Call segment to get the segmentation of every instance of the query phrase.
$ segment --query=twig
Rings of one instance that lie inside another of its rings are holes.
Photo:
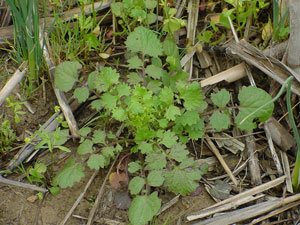
[[[280,151],[281,155],[282,162],[283,166],[284,173],[286,176],[286,183],[287,191],[291,193],[293,193],[292,183],[291,178],[290,167],[287,155],[287,153],[283,151]]]
[[[206,140],[212,151],[216,156],[219,161],[226,172],[228,174],[230,178],[237,187],[238,183],[238,182],[231,171],[227,164],[222,157],[222,156],[211,140],[206,138]]]
[[[116,158],[112,164],[105,178],[99,191],[96,199],[92,209],[90,212],[88,219],[87,225],[91,225],[93,221],[94,216],[97,209],[100,201],[103,194],[105,185],[109,177],[110,173],[111,173],[118,158],[119,154],[116,157]]]
[[[63,220],[60,224],[60,225],[64,225],[72,214],[73,212],[76,208],[84,196],[87,190],[93,181],[97,174],[98,174],[99,170],[96,170],[92,175],[85,187],[83,191],[77,199],[70,210],[69,211]]]
[[[11,180],[4,178],[0,175],[0,183],[2,183],[15,186],[24,188],[34,190],[40,192],[44,192],[42,193],[48,192],[48,190],[44,188],[39,187],[35,185],[23,183],[21,182]]]

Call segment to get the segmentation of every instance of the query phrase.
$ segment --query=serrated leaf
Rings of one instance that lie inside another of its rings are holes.
[[[152,171],[148,174],[147,179],[147,184],[153,187],[158,187],[162,185],[164,181],[163,172],[160,170],[155,170],[153,171]]]
[[[146,154],[150,153],[153,149],[152,148],[152,144],[150,143],[145,142],[141,142],[140,144],[139,142],[138,149],[142,150],[141,151],[141,153]]]
[[[220,108],[224,108],[226,105],[230,100],[230,94],[227,90],[223,89],[217,93],[213,93],[211,94],[211,98],[212,102]]]
[[[165,156],[161,153],[159,152],[151,152],[146,156],[145,161],[147,165],[145,168],[147,170],[161,170],[166,167],[166,163],[167,163]]]
[[[109,67],[104,67],[101,69],[101,73],[97,75],[94,79],[95,87],[96,88],[98,92],[103,92],[108,91],[108,90],[113,84],[117,84],[119,80],[119,74],[116,70]]]
[[[201,177],[200,171],[191,169],[190,168],[182,169],[178,167],[175,167],[174,169],[170,171],[166,171],[165,179],[165,183],[164,184],[168,189],[168,190],[173,192],[176,194],[180,194],[184,196],[191,193],[192,192],[194,192],[199,185],[196,181],[198,181]]]
[[[163,134],[163,137],[161,143],[167,147],[167,148],[171,148],[175,143],[177,143],[178,138],[175,134],[175,133],[169,130],[167,131]]]
[[[125,110],[124,110],[121,108],[115,108],[113,111],[113,112],[112,116],[117,120],[121,122],[127,119],[127,116]]]
[[[88,162],[87,160],[87,165],[92,169],[99,170],[100,166],[102,168],[104,168],[105,164],[105,157],[104,159],[103,155],[99,154],[92,154],[89,158]]]
[[[101,104],[102,106],[109,110],[113,110],[116,106],[117,100],[117,96],[114,96],[109,93],[105,93],[102,95]]]
[[[102,107],[101,100],[97,99],[99,100],[95,100],[91,103],[91,107],[96,110],[99,111],[100,111]]]
[[[197,124],[198,121],[200,121],[199,113],[195,110],[191,110],[193,111],[187,111],[182,115],[181,116],[176,118],[176,123],[180,124],[184,126],[188,125],[189,126],[193,126],[191,125]]]
[[[77,98],[79,103],[85,102],[87,100],[89,96],[89,89],[85,87],[78,87],[80,88],[76,88],[73,95],[76,99]]]
[[[114,157],[114,149],[115,151],[114,147],[110,147],[112,146],[108,147],[104,147],[101,152],[103,155],[104,156],[108,158],[110,158]]]
[[[76,164],[75,159],[71,159],[66,165],[55,177],[53,180],[53,186],[59,186],[62,188],[72,187],[73,186],[75,182],[79,182],[84,176],[83,169],[83,167],[81,163],[77,163]]]
[[[161,204],[161,199],[157,198],[158,193],[154,191],[151,195],[137,196],[134,198],[130,206],[130,208],[128,214],[130,222],[134,225],[144,225],[153,218],[160,208]]]
[[[201,119],[197,122],[198,123],[190,126],[185,127],[185,128],[188,133],[190,138],[194,140],[197,140],[203,136],[204,132],[204,121]]]
[[[174,145],[170,150],[169,157],[170,157],[178,162],[181,162],[186,159],[188,154],[189,154],[189,151],[186,150],[186,146],[182,144],[177,143],[177,144]]]
[[[136,133],[135,137],[135,141],[138,142],[150,139],[154,137],[155,132],[151,129],[150,129],[147,127],[141,127],[143,128],[139,128]]]
[[[140,162],[141,161],[136,161],[134,162],[130,162],[128,165],[128,170],[130,173],[134,173],[143,168],[141,167]]]
[[[142,67],[143,65],[143,63],[141,59],[136,55],[127,60],[129,64],[129,69],[137,69]]]
[[[272,114],[274,108],[274,104],[272,103],[268,105],[247,119],[241,124],[239,123],[247,116],[251,113],[253,112],[261,106],[268,102],[272,99],[270,95],[266,92],[263,90],[253,86],[249,86],[251,87],[243,87],[238,96],[238,98],[240,102],[240,106],[239,108],[240,110],[235,120],[235,122],[238,128],[242,130],[246,130],[251,131],[255,128],[256,128],[256,123],[252,122],[256,117],[261,122],[266,121]]]
[[[167,87],[164,87],[161,91],[160,95],[159,93],[159,98],[160,100],[168,105],[169,105],[173,104],[174,100],[174,94],[171,88]]]
[[[165,116],[165,118],[171,121],[175,121],[176,117],[176,116],[180,116],[181,115],[180,110],[177,106],[171,105],[170,105],[166,111]]]
[[[90,140],[86,140],[80,144],[77,150],[77,153],[80,155],[86,154],[88,153],[92,153],[93,151],[93,142]]]
[[[160,128],[166,128],[168,125],[168,120],[164,119],[159,119],[161,120],[158,120]]]
[[[201,107],[201,105],[205,105],[206,104],[203,99],[203,97],[201,91],[200,84],[196,82],[194,82],[187,86],[189,87],[182,87],[179,89],[180,95],[180,99],[181,97],[184,101],[184,107],[188,110],[194,110],[198,107]]]
[[[221,131],[228,128],[230,125],[231,124],[230,119],[227,115],[216,110],[210,118],[210,123],[212,127],[213,128],[217,130],[215,131]]]
[[[117,85],[116,89],[118,93],[119,98],[120,97],[124,96],[128,96],[129,95],[131,91],[130,87],[126,84],[125,83],[121,83]]]
[[[159,79],[163,76],[163,72],[162,68],[158,67],[154,65],[150,65],[146,67],[145,73],[147,74],[154,79]]]
[[[126,43],[127,48],[133,52],[140,52],[144,55],[148,55],[154,57],[158,57],[156,56],[162,55],[162,46],[160,42],[154,33],[154,32],[144,27],[139,27],[135,28],[135,30],[129,34]]]
[[[148,89],[154,93],[158,93],[162,90],[161,89],[162,82],[158,80],[151,80],[147,85],[147,89]]]
[[[131,180],[130,179],[129,185],[129,189],[131,194],[134,195],[139,193],[142,189],[145,183],[145,180],[142,178],[137,176],[135,177]]]
[[[143,78],[142,78],[135,72],[131,72],[131,74],[130,72],[128,76],[127,74],[127,80],[128,78],[127,82],[132,85],[139,84],[137,83],[141,83],[143,82]]]
[[[106,133],[103,130],[99,129],[100,130],[95,130],[93,134],[93,142],[96,144],[105,144]]]
[[[60,64],[56,67],[54,76],[54,80],[56,87],[62,91],[68,92],[67,91],[71,90],[76,81],[78,81],[78,75],[77,70],[80,69],[81,69],[81,65],[79,62],[75,61],[67,61]]]
[[[85,137],[91,132],[91,128],[89,127],[85,127],[81,128],[78,132],[78,134],[84,137]]]

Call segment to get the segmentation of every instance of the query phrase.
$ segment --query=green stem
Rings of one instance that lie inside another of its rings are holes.
[[[300,140],[299,135],[295,121],[293,115],[291,104],[291,89],[292,79],[288,82],[287,93],[287,106],[289,117],[293,130],[294,135],[296,140],[298,150],[296,159],[295,166],[293,173],[292,180],[292,185],[295,192],[298,192],[299,190],[299,183],[298,185],[299,177],[300,159]]]

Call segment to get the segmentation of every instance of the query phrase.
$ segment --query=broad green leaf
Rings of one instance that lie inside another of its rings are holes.
[[[129,84],[134,85],[140,83],[144,82],[143,81],[143,78],[140,76],[135,72],[131,72],[131,74],[130,72],[128,76],[127,74],[127,79],[128,77],[127,81]]]
[[[166,163],[167,163],[165,156],[159,152],[151,152],[146,156],[145,161],[147,165],[145,168],[147,170],[161,170],[166,167]]]
[[[103,155],[99,154],[92,154],[89,158],[88,162],[87,160],[87,165],[92,169],[99,170],[99,168],[104,168],[105,164],[105,157],[104,159]]]
[[[227,90],[223,89],[222,90],[215,94],[216,93],[211,94],[211,98],[212,102],[220,108],[224,108],[226,105],[230,100],[230,94]]]
[[[159,93],[161,90],[162,82],[159,80],[152,80],[147,84],[147,88],[155,94],[155,93]]]
[[[138,129],[136,134],[135,137],[135,141],[138,142],[150,139],[154,137],[155,133],[152,129],[150,129],[147,127],[142,127]]]
[[[141,59],[136,55],[127,60],[129,64],[129,69],[137,69],[142,67],[143,65],[143,63]]]
[[[104,67],[101,69],[101,73],[96,76],[94,80],[95,86],[98,92],[104,92],[108,90],[113,84],[117,84],[119,80],[120,75],[116,71],[116,70],[109,67]]]
[[[161,143],[167,147],[167,148],[171,148],[175,143],[177,143],[178,138],[175,134],[175,133],[169,130],[167,131],[163,134],[163,137]]]
[[[85,141],[80,144],[77,150],[77,152],[80,156],[81,155],[89,153],[92,153],[93,151],[93,142],[90,140],[86,139]]]
[[[78,87],[80,88],[76,88],[73,95],[76,99],[77,98],[79,103],[85,102],[88,98],[89,96],[89,92],[88,88],[84,87]]]
[[[150,143],[144,142],[140,142],[142,143],[139,143],[138,147],[141,151],[141,153],[146,154],[150,153],[153,149],[152,148],[152,144]]]
[[[131,194],[134,195],[138,194],[142,189],[145,184],[145,180],[142,178],[138,176],[134,177],[131,181],[130,179],[129,185],[129,189]]]
[[[93,134],[93,142],[96,144],[105,144],[106,133],[103,130],[99,129],[97,130],[95,130]]]
[[[177,144],[174,145],[170,150],[169,157],[170,157],[178,162],[181,162],[186,159],[188,154],[189,154],[189,151],[186,150],[186,146],[182,144],[177,143]]]
[[[158,194],[157,192],[153,192],[151,195],[137,196],[134,198],[130,206],[130,208],[128,214],[130,222],[134,225],[144,225],[152,219],[159,210],[161,206],[161,199],[157,198]]]
[[[159,40],[155,34],[154,33],[154,32],[144,27],[139,27],[135,28],[135,30],[129,34],[128,38],[127,36],[127,41],[125,42],[128,49],[133,52],[139,52],[144,55],[148,55],[154,57],[156,57],[162,55],[162,46]]]
[[[165,118],[171,121],[175,121],[176,117],[176,116],[180,116],[181,115],[180,110],[177,106],[171,105],[167,108],[165,115]]]
[[[158,187],[162,185],[164,181],[163,173],[162,170],[153,170],[155,171],[150,171],[150,172],[147,177],[147,184],[153,187]]]
[[[116,106],[117,100],[117,96],[114,96],[109,93],[105,93],[102,95],[101,104],[102,106],[109,110],[113,110]]]
[[[123,8],[123,4],[120,2],[113,2],[115,3],[111,3],[111,9],[114,15],[118,17],[120,17],[122,14],[124,9]]]
[[[147,9],[154,9],[157,5],[157,1],[153,0],[145,0],[145,5]]]
[[[161,120],[158,120],[160,128],[166,128],[168,125],[168,120],[164,119],[159,119]]]
[[[228,128],[230,125],[231,124],[230,119],[227,115],[216,110],[210,118],[210,123],[212,127],[213,128],[217,130],[215,131],[221,131]]]
[[[151,65],[147,66],[145,71],[146,73],[147,74],[154,79],[159,79],[163,76],[163,72],[162,68],[158,67],[154,65]]]
[[[117,120],[121,122],[127,119],[127,116],[125,110],[124,110],[121,108],[115,108],[113,111],[113,112],[112,116]]]
[[[78,132],[79,135],[85,137],[91,132],[91,128],[89,127],[85,127],[81,128]]]
[[[141,161],[136,161],[134,162],[130,162],[128,165],[128,170],[130,173],[134,173],[143,168],[141,167],[140,162]]]
[[[201,174],[199,170],[195,170],[188,168],[184,169],[178,168],[180,167],[175,167],[174,169],[170,171],[166,171],[165,177],[165,181],[164,185],[169,188],[168,189],[168,190],[173,192],[176,194],[180,194],[184,196],[185,196],[196,190],[196,188],[200,185],[196,181],[200,180],[201,176]]]
[[[204,132],[204,121],[201,119],[197,122],[198,123],[190,126],[185,127],[185,128],[188,133],[190,138],[194,140],[197,140],[203,136]]]
[[[82,163],[77,163],[76,164],[75,159],[73,159],[69,161],[61,171],[57,174],[53,180],[53,186],[59,186],[62,188],[72,187],[73,186],[75,182],[79,182],[81,178],[85,177],[84,176]]]
[[[176,123],[178,123],[184,126],[188,125],[190,126],[196,124],[197,124],[198,121],[200,121],[199,113],[197,111],[193,110],[191,111],[187,111],[182,115],[181,116],[176,118]]]
[[[253,86],[249,86],[251,87],[243,87],[238,96],[238,98],[240,102],[240,110],[235,120],[236,126],[242,130],[246,130],[251,131],[255,128],[256,128],[256,123],[252,122],[256,118],[258,118],[258,121],[262,122],[267,120],[272,114],[274,108],[274,104],[273,103],[268,105],[247,119],[241,124],[239,123],[247,116],[251,113],[253,112],[261,106],[268,102],[272,99],[270,95],[266,92],[263,90]]]
[[[114,147],[110,147],[112,146],[108,147],[104,147],[101,152],[103,155],[104,156],[108,158],[110,158],[114,157],[114,151],[115,151]]]
[[[67,61],[60,64],[56,67],[54,76],[54,80],[56,87],[62,91],[68,92],[67,91],[71,90],[76,81],[78,81],[78,75],[77,70],[80,69],[81,69],[81,65],[79,62],[75,61]]]
[[[139,21],[144,21],[146,18],[147,14],[144,10],[136,8],[135,8],[131,10],[130,16],[135,19]]]

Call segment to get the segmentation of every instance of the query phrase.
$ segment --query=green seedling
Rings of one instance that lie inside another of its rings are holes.
[[[4,154],[11,149],[13,145],[16,140],[16,135],[15,131],[11,128],[11,124],[10,121],[3,117],[5,116],[1,115],[0,116],[0,151],[3,155]]]
[[[6,101],[7,107],[12,109],[14,114],[14,119],[15,123],[19,123],[21,121],[20,116],[20,115],[24,115],[26,113],[20,109],[22,109],[22,104],[24,104],[24,102],[22,102],[14,101],[14,99],[11,95],[10,97],[6,98]]]
[[[99,98],[91,102],[91,107],[103,115],[100,119],[104,126],[100,128],[85,127],[80,129],[78,133],[82,136],[77,152],[87,164],[89,168],[98,170],[107,166],[121,152],[126,152],[130,155],[136,155],[128,165],[128,171],[132,177],[128,186],[130,193],[134,197],[129,210],[129,220],[134,225],[145,224],[152,219],[161,207],[161,201],[155,188],[160,187],[172,192],[185,196],[194,191],[199,185],[199,179],[207,170],[206,164],[196,168],[195,160],[191,157],[186,145],[189,140],[199,140],[204,134],[205,126],[209,126],[217,131],[221,131],[231,126],[231,107],[227,106],[230,100],[230,93],[224,89],[217,93],[211,95],[211,99],[216,108],[212,113],[203,113],[207,106],[199,82],[186,82],[187,74],[182,71],[180,64],[179,50],[172,39],[165,39],[162,43],[154,32],[141,26],[136,28],[127,36],[126,46],[131,56],[128,60],[129,69],[126,82],[120,81],[120,74],[114,69],[104,66],[101,71],[96,71],[89,74],[87,86],[82,85],[77,71],[82,66],[76,61],[61,63],[56,69],[54,82],[59,89],[66,92],[70,91],[76,83],[76,87],[72,95],[81,102],[88,100],[89,92],[94,92]],[[271,96],[261,89],[254,87],[243,87],[238,96],[240,103],[237,107],[240,111],[235,120],[236,126],[243,130],[253,130],[256,126],[256,121],[265,121],[271,116],[274,107],[273,103],[263,106],[272,99]],[[72,186],[84,176],[82,163],[72,159],[54,179],[52,184],[64,188]],[[105,128],[112,126],[122,126],[124,131],[118,138]],[[209,123],[205,124],[205,117],[209,117]],[[254,111],[262,106],[259,111]]]
[[[289,27],[285,27],[285,21],[286,21],[289,10],[289,9],[286,10],[281,18],[279,17],[280,15],[279,3],[278,0],[273,0],[273,41],[277,41],[280,39],[278,38],[283,38],[287,36],[288,35],[290,30]]]

